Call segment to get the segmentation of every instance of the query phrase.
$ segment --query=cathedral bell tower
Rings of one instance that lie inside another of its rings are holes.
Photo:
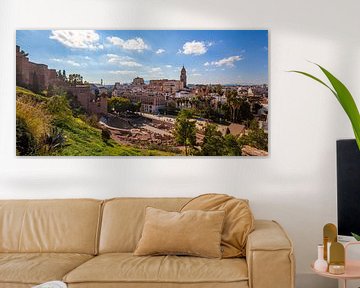
[[[186,70],[184,67],[184,65],[181,70],[180,79],[180,80],[183,84],[184,89],[187,85],[187,81]]]

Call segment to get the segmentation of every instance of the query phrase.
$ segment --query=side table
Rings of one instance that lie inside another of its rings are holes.
[[[344,245],[345,249],[345,272],[346,273],[337,275],[327,272],[321,272],[314,269],[314,265],[312,263],[311,267],[314,272],[320,276],[329,278],[338,279],[339,281],[343,280],[343,288],[347,288],[347,281],[349,280],[353,280],[360,279],[360,259],[358,260],[348,260],[347,257],[347,249],[349,246],[356,245],[360,245],[360,242],[349,242]]]

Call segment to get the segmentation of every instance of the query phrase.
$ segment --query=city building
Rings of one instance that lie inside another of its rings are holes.
[[[77,99],[82,107],[86,110],[89,114],[104,115],[107,113],[107,94],[105,93],[99,94],[98,96],[93,93],[91,89],[91,85],[75,85],[77,86],[72,86],[68,87],[68,92],[72,93]]]
[[[175,80],[162,79],[158,80],[150,80],[149,85],[149,89],[152,90],[159,92],[165,92],[174,93],[184,88],[183,83],[179,80]]]
[[[106,94],[108,93],[108,89],[104,86],[102,84],[98,84],[92,83],[91,85],[90,83],[90,87],[91,93],[92,93],[97,96],[99,95]]]
[[[145,84],[144,79],[140,77],[137,77],[133,79],[132,85],[139,86],[139,85],[143,85]]]
[[[114,89],[117,90],[121,88],[121,86],[120,82],[116,82],[114,86]]]
[[[140,111],[146,113],[158,114],[160,109],[166,108],[165,107],[166,101],[164,95],[158,94],[157,95],[151,94],[147,92],[142,92],[144,93],[126,93],[121,96],[128,99],[132,102],[136,103],[140,102],[141,104]]]
[[[182,83],[184,88],[187,87],[187,81],[186,70],[184,66],[183,66],[181,70],[180,79],[180,80]]]

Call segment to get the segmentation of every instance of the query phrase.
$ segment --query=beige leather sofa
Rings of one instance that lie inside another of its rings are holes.
[[[28,287],[51,280],[62,280],[72,288],[94,287],[145,288],[239,288],[243,287],[262,288],[294,288],[294,258],[291,242],[282,228],[276,222],[265,220],[257,220],[255,231],[251,233],[248,239],[246,258],[220,259],[210,259],[182,256],[150,256],[140,257],[131,255],[141,235],[145,207],[150,206],[171,211],[179,210],[189,199],[183,198],[119,198],[103,201],[88,199],[44,200],[0,200],[0,288],[9,287]]]

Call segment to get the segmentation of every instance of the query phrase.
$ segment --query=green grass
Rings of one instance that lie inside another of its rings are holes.
[[[73,118],[62,122],[55,125],[63,130],[67,140],[66,141],[66,145],[62,150],[54,155],[69,156],[116,156],[114,155],[120,156],[163,155],[172,155],[161,151],[153,150],[138,149],[130,146],[120,145],[111,139],[106,144],[101,137],[101,130],[92,127],[78,118]]]
[[[130,146],[120,145],[111,139],[105,143],[102,139],[101,134],[101,130],[93,127],[79,118],[71,116],[66,118],[61,118],[55,117],[52,123],[48,123],[63,130],[63,132],[66,138],[65,146],[59,150],[55,151],[50,155],[59,156],[169,156],[174,154],[157,150],[138,149]],[[31,102],[27,101],[24,105],[40,105],[41,109],[46,109],[44,105],[36,104],[36,102],[46,102],[49,98],[34,93],[24,88],[18,87],[16,89],[18,99],[25,95],[28,97],[33,97],[35,101]]]
[[[18,86],[16,86],[16,93],[17,97],[21,97],[26,96],[30,97],[34,100],[38,101],[39,102],[46,102],[49,98],[45,96],[37,94],[33,92],[32,91],[22,87]]]

